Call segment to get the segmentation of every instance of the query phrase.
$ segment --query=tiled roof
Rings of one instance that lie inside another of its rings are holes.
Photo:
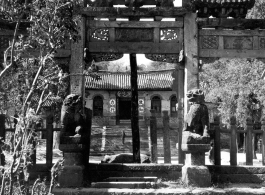
[[[86,77],[86,81],[85,85],[86,89],[101,89],[110,90],[131,89],[131,85],[130,78],[131,80],[130,72],[117,73],[111,72],[100,72],[96,74],[101,78],[98,80],[89,76]],[[171,90],[174,78],[172,76],[173,70],[162,70],[160,71],[138,72],[138,90]]]

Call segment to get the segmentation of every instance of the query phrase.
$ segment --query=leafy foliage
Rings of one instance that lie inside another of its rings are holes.
[[[264,77],[265,65],[263,62],[256,59],[222,59],[210,64],[206,64],[202,67],[204,71],[200,73],[200,86],[206,93],[206,101],[213,102],[219,104],[220,113],[224,121],[228,123],[231,116],[235,116],[240,124],[245,124],[248,117],[253,117],[254,120],[259,120],[260,116],[260,112],[265,102],[265,82]]]
[[[61,102],[67,94],[67,90],[69,78],[68,71],[57,62],[56,55],[58,49],[66,47],[70,40],[78,41],[78,31],[77,22],[78,18],[73,18],[73,7],[75,4],[75,0],[27,0],[23,1],[17,0],[0,0],[0,17],[7,22],[15,24],[13,40],[10,42],[10,46],[6,49],[4,57],[3,69],[0,73],[0,98],[1,108],[7,109],[14,106],[19,112],[16,119],[18,121],[16,125],[15,132],[10,143],[5,143],[6,149],[5,154],[11,156],[11,161],[4,170],[1,188],[1,195],[7,193],[10,195],[18,192],[22,187],[17,188],[17,184],[20,185],[20,180],[16,179],[23,175],[24,182],[28,182],[30,165],[32,165],[32,155],[34,152],[35,129],[40,119],[39,114],[44,102],[49,99],[54,101]],[[45,194],[46,189],[42,188],[38,183],[39,194]],[[28,26],[27,33],[20,35],[20,29],[24,30],[24,26]],[[29,190],[27,185],[25,190]]]
[[[254,7],[248,12],[247,17],[249,19],[265,19],[265,4],[264,0],[256,0]]]

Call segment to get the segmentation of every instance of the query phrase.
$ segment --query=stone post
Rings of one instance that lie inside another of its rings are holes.
[[[64,166],[62,171],[59,176],[59,179],[60,187],[82,187],[84,183],[84,171],[85,167],[84,158],[83,152],[85,151],[86,147],[81,137],[76,137],[72,136],[70,137],[64,137],[63,141],[62,139],[59,148],[64,154]]]
[[[209,141],[204,141],[203,137],[200,141],[198,139],[196,143],[188,143],[189,141],[186,142],[187,144],[183,144],[184,142],[186,141],[182,142],[182,151],[186,152],[186,159],[185,164],[182,168],[182,180],[187,186],[202,187],[207,187],[211,186],[211,175],[208,169],[205,165],[205,152],[209,151],[210,149],[210,144],[206,143]],[[183,132],[183,140],[190,140],[190,132],[186,131],[188,132]]]

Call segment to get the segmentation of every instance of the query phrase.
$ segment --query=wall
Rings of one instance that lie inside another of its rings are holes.
[[[111,107],[115,108],[116,109],[116,105],[111,106],[110,104],[110,100],[112,99],[116,101],[116,97],[117,91],[92,90],[89,90],[86,92],[88,95],[86,99],[86,107],[92,109],[93,111],[93,98],[98,95],[102,97],[103,99],[103,115],[104,121],[98,122],[104,125],[116,125],[116,111],[115,112],[111,112]],[[161,103],[162,111],[166,110],[170,112],[170,99],[172,95],[176,95],[176,92],[172,91],[139,91],[138,94],[139,100],[142,99],[144,100],[144,112],[140,112],[139,114],[140,122],[143,121],[142,125],[149,124],[150,111],[151,107],[151,98],[157,95],[161,97]],[[143,118],[143,120],[140,119]]]

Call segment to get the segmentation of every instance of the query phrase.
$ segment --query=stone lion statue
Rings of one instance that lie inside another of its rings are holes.
[[[70,136],[79,135],[83,132],[82,131],[84,123],[84,117],[82,113],[82,99],[80,95],[75,94],[71,94],[67,96],[63,102],[62,108],[61,111],[61,127],[60,138],[62,138],[66,136]]]
[[[190,142],[194,145],[197,139],[200,143],[203,142],[210,142],[209,129],[209,118],[208,109],[206,105],[204,104],[205,102],[205,98],[204,93],[202,90],[198,89],[194,89],[189,91],[188,90],[187,97],[188,98],[190,105],[190,109],[185,118],[183,133],[184,134],[182,142],[184,144],[190,144]]]

